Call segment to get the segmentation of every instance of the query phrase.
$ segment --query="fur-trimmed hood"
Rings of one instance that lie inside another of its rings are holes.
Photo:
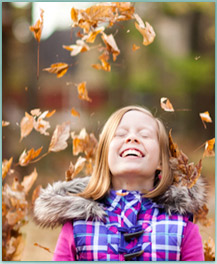
[[[36,200],[34,206],[34,221],[42,227],[56,227],[64,223],[73,219],[86,219],[90,218],[95,219],[103,219],[105,215],[102,204],[96,201],[72,195],[73,194],[79,193],[85,189],[89,181],[90,177],[83,178],[77,178],[71,181],[65,182],[59,181],[51,185],[49,184],[46,189],[42,189],[39,196]],[[171,185],[163,195],[153,199],[153,201],[162,207],[164,207],[167,213],[171,214],[173,212],[181,214],[189,213],[193,214],[199,210],[206,202],[206,187],[203,179],[200,177],[192,188],[188,189],[188,187]]]

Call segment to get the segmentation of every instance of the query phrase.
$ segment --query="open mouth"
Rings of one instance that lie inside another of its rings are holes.
[[[123,158],[132,156],[133,157],[137,157],[141,158],[145,156],[144,155],[140,150],[136,149],[128,149],[124,150],[123,152],[121,152],[120,156]]]

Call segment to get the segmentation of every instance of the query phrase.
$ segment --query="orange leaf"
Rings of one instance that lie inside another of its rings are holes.
[[[36,150],[33,149],[35,148],[30,149],[27,153],[25,149],[22,154],[20,156],[19,160],[19,164],[20,166],[24,166],[28,165],[28,163],[40,155],[41,152],[43,147],[40,148]]]
[[[35,244],[33,245],[41,248],[47,251],[52,254],[54,254],[50,249],[41,245],[37,243],[33,243]]]
[[[68,70],[69,66],[68,64],[64,63],[55,63],[57,64],[53,64],[49,67],[51,68],[44,68],[43,71],[47,71],[51,73],[53,73],[57,75],[57,78],[60,78],[65,75]]]
[[[34,118],[26,112],[25,115],[25,117],[23,117],[20,124],[21,132],[21,136],[20,141],[22,141],[22,139],[30,134],[33,128],[34,124]]]
[[[47,113],[46,117],[49,118],[54,115],[52,114],[55,114],[56,110],[55,109],[52,111]]]
[[[141,48],[139,47],[141,46],[138,46],[134,44],[133,45],[132,50],[135,51]]]
[[[120,51],[117,46],[116,42],[112,34],[108,35],[107,35],[103,32],[102,34],[102,38],[107,47],[107,50],[112,53],[113,57],[113,61],[115,61],[117,57],[120,53]]]
[[[12,162],[13,162],[13,157],[12,157],[8,160],[3,160],[2,165],[2,179],[4,179],[10,170]]]
[[[206,140],[205,147],[205,151],[204,149],[203,157],[210,157],[215,156],[214,147],[215,142],[215,138],[212,139],[207,141]]]
[[[174,112],[174,109],[171,103],[168,98],[164,97],[162,97],[160,101],[161,108],[166,111],[170,112]]]
[[[65,122],[61,125],[57,125],[54,132],[53,133],[49,147],[49,148],[48,152],[52,151],[53,152],[57,152],[63,150],[68,146],[67,142],[66,142],[69,137],[70,126],[70,122]]]
[[[87,89],[86,88],[86,82],[83,82],[77,85],[78,95],[79,99],[89,101],[87,102],[92,102],[92,100],[93,99],[89,98]]]
[[[207,242],[206,240],[204,243],[204,255],[205,261],[215,261],[215,244],[212,238],[210,236]]]
[[[212,123],[212,120],[210,116],[208,111],[204,112],[199,114],[205,129],[208,127],[206,125],[205,122],[210,123]]]
[[[24,177],[23,180],[21,184],[24,188],[24,192],[27,194],[31,188],[37,178],[38,174],[36,170],[36,167],[33,172],[29,175]]]
[[[6,127],[6,126],[10,125],[10,122],[6,121],[3,121],[2,119],[2,127]]]
[[[36,199],[39,197],[41,189],[42,189],[42,186],[40,185],[36,187],[33,192],[32,197],[32,205],[34,205]]]
[[[41,112],[39,108],[35,109],[34,109],[30,111],[31,115],[34,116],[38,117],[40,114],[41,116]]]
[[[70,164],[69,168],[65,173],[65,177],[66,181],[69,181],[73,179],[84,167],[86,160],[86,158],[82,158],[81,155],[77,160],[74,166],[71,161]]]
[[[43,25],[43,15],[44,11],[42,8],[40,14],[41,19],[37,20],[36,24],[34,26],[30,26],[29,28],[31,32],[32,31],[34,34],[34,36],[38,43],[39,41],[40,43],[41,36]]]
[[[68,181],[72,180],[73,178],[74,173],[75,169],[75,167],[71,161],[68,169],[65,173],[65,180]]]
[[[44,135],[48,136],[50,134],[47,132],[47,128],[48,129],[50,128],[50,124],[49,122],[44,120],[44,118],[46,118],[48,114],[49,116],[49,111],[46,111],[44,112],[39,116],[37,120],[34,120],[34,129]]]
[[[72,52],[69,54],[72,56],[75,56],[79,54],[80,53],[88,51],[90,49],[88,45],[82,40],[77,40],[76,43],[76,45],[72,45],[68,46],[63,45],[63,48]]]
[[[151,44],[154,40],[156,35],[153,28],[152,27],[148,22],[145,22],[145,25],[144,23],[140,17],[136,14],[134,16],[138,23],[135,22],[135,26],[138,31],[142,34],[143,38],[143,45],[147,46],[147,45]]]
[[[86,39],[86,42],[90,43],[94,43],[95,40],[97,35],[103,31],[104,31],[104,29],[106,28],[103,27],[99,28],[95,31],[90,32]]]
[[[71,108],[71,113],[73,116],[77,116],[80,117],[79,111],[78,113],[74,108]]]
[[[71,19],[75,22],[77,22],[78,18],[78,12],[75,8],[71,8]]]

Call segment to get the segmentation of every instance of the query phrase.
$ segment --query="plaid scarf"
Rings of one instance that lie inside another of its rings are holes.
[[[77,260],[92,261],[123,261],[127,260],[136,261],[175,261],[180,260],[181,245],[184,229],[188,220],[187,216],[183,216],[176,214],[168,215],[163,208],[147,198],[142,197],[141,193],[137,191],[128,192],[124,190],[117,191],[111,190],[108,196],[102,202],[104,206],[107,216],[104,221],[78,220],[73,221],[75,245],[76,244]]]

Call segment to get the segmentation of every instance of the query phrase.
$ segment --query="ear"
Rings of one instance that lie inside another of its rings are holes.
[[[156,170],[157,172],[157,170],[161,171],[162,169],[162,163],[160,162],[157,167]]]

